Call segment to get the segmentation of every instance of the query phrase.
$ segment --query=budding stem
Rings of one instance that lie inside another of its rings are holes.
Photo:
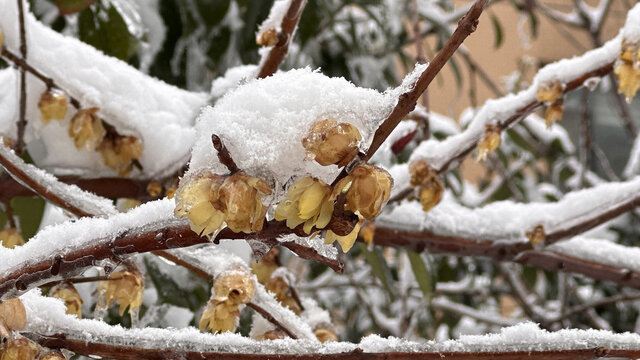
[[[218,157],[221,163],[227,167],[231,174],[236,173],[240,171],[231,156],[228,150],[224,145],[221,139],[216,135],[212,133],[212,141],[214,149],[217,151]]]

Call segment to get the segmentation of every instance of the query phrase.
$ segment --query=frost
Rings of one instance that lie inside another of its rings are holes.
[[[117,129],[120,134],[135,136],[142,139],[144,150],[140,160],[146,176],[160,176],[172,173],[185,163],[194,140],[193,120],[198,110],[207,100],[207,94],[187,92],[148,76],[119,60],[105,55],[94,48],[76,39],[64,36],[38,22],[30,12],[25,15],[30,64],[51,78],[69,94],[79,100],[83,107],[100,107],[99,116]],[[61,124],[54,122],[47,126],[41,123],[37,103],[40,95],[46,88],[43,83],[32,76],[28,76],[28,89],[27,116],[30,120],[30,139],[39,138],[44,146],[43,159],[37,159],[38,165],[54,170],[58,173],[85,170],[99,169],[104,173],[113,174],[102,163],[99,154],[79,151],[74,147],[72,141],[66,134],[66,129],[72,110]],[[5,47],[18,54],[18,26],[15,0],[0,0],[0,24],[5,34]],[[14,87],[11,93],[0,93],[4,96],[16,93]],[[1,87],[16,86],[2,83]]]
[[[276,0],[271,8],[269,15],[266,20],[263,21],[258,30],[257,39],[263,33],[271,29],[275,29],[278,33],[281,32],[281,24],[293,0]]]
[[[212,84],[211,91],[211,96],[218,99],[231,90],[242,84],[243,82],[253,78],[257,75],[257,66],[253,65],[243,65],[228,69],[223,76],[215,79]]]
[[[289,234],[287,235],[280,236],[277,240],[282,243],[287,242],[293,242],[308,248],[312,249],[320,255],[326,258],[333,259],[337,259],[338,253],[337,248],[332,245],[324,243],[324,239],[317,236],[303,237],[298,236],[294,234]]]

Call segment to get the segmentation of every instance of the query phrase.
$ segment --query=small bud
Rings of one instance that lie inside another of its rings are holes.
[[[129,312],[136,310],[142,305],[144,286],[144,279],[138,271],[126,270],[111,273],[108,280],[99,282],[98,287],[99,300],[98,303],[100,308],[107,308],[117,301],[120,306],[119,313],[121,317],[126,308],[129,307]]]
[[[222,184],[223,180],[222,176],[206,174],[208,175],[191,177],[182,179],[176,193],[176,205],[174,213],[177,218],[188,217],[190,222],[190,226],[193,231],[202,236],[212,234],[216,234],[223,226],[225,216],[223,212],[215,207],[213,202],[218,200],[218,190]]]
[[[137,138],[133,136],[114,136],[116,137],[105,138],[100,144],[97,149],[101,154],[105,165],[118,172],[120,176],[125,176],[132,168],[131,164],[132,160],[140,158],[143,150],[143,146]]]
[[[485,134],[483,139],[478,145],[478,151],[477,158],[479,162],[485,160],[489,152],[493,151],[499,147],[501,142],[501,131],[499,125],[489,124],[485,124]]]
[[[279,203],[275,211],[275,219],[279,221],[286,220],[286,226],[292,229],[304,222],[303,229],[308,235],[314,226],[319,229],[326,227],[331,219],[333,211],[334,203],[330,186],[325,183],[321,180],[311,177],[304,177],[289,187],[287,194],[287,198]]]
[[[276,45],[278,41],[278,34],[276,30],[272,28],[262,32],[262,33],[258,34],[256,41],[258,45],[263,46],[270,47]]]
[[[52,288],[49,293],[51,297],[62,299],[65,303],[67,309],[66,314],[75,314],[78,318],[82,318],[82,305],[83,301],[80,295],[72,283],[68,282],[61,282]]]
[[[277,247],[273,247],[257,262],[253,262],[251,265],[251,269],[256,276],[259,283],[263,284],[268,281],[274,271],[279,267],[278,260],[279,251]]]
[[[40,347],[35,343],[23,337],[13,340],[1,353],[1,360],[35,360],[38,355],[40,351]]]
[[[105,134],[105,130],[100,119],[97,117],[97,112],[100,108],[93,107],[95,108],[81,109],[75,114],[71,120],[68,132],[69,136],[72,138],[77,149],[82,149],[83,147],[88,151],[93,151],[98,145]]]
[[[235,305],[245,304],[249,302],[253,296],[255,291],[255,283],[253,278],[248,271],[241,269],[234,269],[225,272],[217,277],[214,283],[214,287],[215,299],[220,302],[224,301],[230,304]]]
[[[340,236],[336,234],[330,230],[327,231],[325,238],[325,244],[330,244],[336,241],[340,244],[341,248],[345,253],[349,251],[353,246],[353,245],[357,239],[358,234],[361,226],[364,220],[360,220],[354,227],[354,229],[348,234],[344,236]]]
[[[537,244],[544,242],[546,238],[546,234],[543,226],[542,225],[538,225],[532,230],[526,232],[526,235],[529,240],[530,244],[535,246]]]
[[[234,332],[237,326],[236,324],[240,314],[238,310],[238,305],[230,304],[225,301],[221,302],[212,298],[209,302],[199,322],[199,328],[201,331],[210,330],[214,333],[227,331]]]
[[[17,246],[22,246],[25,242],[23,238],[18,230],[14,228],[8,228],[0,231],[0,241],[2,245],[7,248],[13,249]]]
[[[357,128],[351,124],[345,123],[338,123],[336,119],[330,118],[325,120],[319,121],[313,124],[309,132],[308,136],[302,139],[302,144],[308,154],[308,158],[313,159],[321,165],[325,166],[335,164],[341,167],[346,165],[358,154],[358,143],[362,138]]]
[[[437,175],[436,171],[432,169],[426,161],[422,160],[418,160],[410,163],[409,167],[410,179],[410,185],[415,187],[420,185],[428,181],[433,177]]]
[[[555,83],[548,84],[544,86],[539,86],[537,93],[537,100],[541,102],[549,103],[555,101],[563,95],[564,89],[564,85],[558,82],[553,82]]]
[[[170,199],[171,199],[175,196],[176,190],[177,190],[175,186],[170,186],[166,189],[165,194],[165,196]]]
[[[232,231],[249,233],[261,230],[267,210],[267,206],[264,206],[262,200],[265,196],[271,194],[271,189],[263,180],[249,176],[242,172],[238,172],[226,178],[220,187],[218,194],[218,201],[223,212],[224,210],[226,224]]]
[[[155,181],[150,181],[147,186],[147,192],[150,196],[155,197],[159,196],[162,192],[162,186],[159,182],[154,180]]]
[[[545,112],[545,121],[547,128],[551,128],[554,123],[562,119],[564,109],[563,104],[563,99],[558,99],[550,105],[547,108]]]
[[[423,208],[423,211],[427,212],[439,203],[441,199],[444,190],[444,186],[441,179],[437,176],[432,178],[428,181],[419,187],[419,200]]]
[[[327,341],[332,341],[337,342],[338,338],[336,334],[332,329],[326,328],[320,328],[315,330],[314,329],[314,334],[318,340],[322,343],[329,342]]]
[[[300,314],[302,310],[297,302],[292,295],[290,287],[288,281],[284,278],[280,276],[275,276],[270,279],[266,282],[265,287],[268,291],[272,292],[277,300],[284,306],[287,307],[296,314]]]
[[[5,328],[10,331],[13,330],[21,330],[25,328],[26,322],[26,311],[24,306],[22,302],[19,298],[12,298],[14,299],[7,300],[0,303],[0,328],[4,327]]]
[[[119,212],[126,212],[139,206],[142,204],[139,200],[131,198],[121,198],[116,200],[116,207]]]
[[[628,103],[634,97],[640,87],[640,68],[638,65],[640,62],[640,52],[637,45],[634,45],[623,42],[622,49],[618,59],[620,59],[616,65],[614,72],[618,79],[619,84],[618,93],[623,94],[626,98]]]
[[[283,339],[287,336],[286,335],[282,330],[278,329],[274,329],[266,332],[263,334],[256,337],[256,340],[260,341],[261,340],[274,340]]]
[[[393,184],[393,180],[389,173],[378,167],[369,164],[363,163],[354,168],[350,174],[337,183],[333,193],[345,191],[343,190],[348,187],[346,191],[346,209],[361,215],[367,220],[371,220],[381,212],[383,204],[389,199],[391,188]]]
[[[375,231],[375,226],[376,228],[375,222],[369,222],[366,226],[360,229],[359,235],[364,241],[367,245],[369,245],[373,243]]]
[[[38,108],[40,109],[42,121],[47,125],[52,119],[61,120],[65,118],[67,113],[68,102],[66,96],[62,91],[54,89],[55,90],[50,90],[42,94],[38,103]]]

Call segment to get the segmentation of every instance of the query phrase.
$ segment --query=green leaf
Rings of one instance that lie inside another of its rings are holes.
[[[36,233],[41,222],[44,211],[45,202],[42,198],[36,197],[21,197],[14,197],[11,201],[11,205],[14,215],[18,217],[18,221],[22,236],[26,239],[33,237]]]
[[[493,26],[494,32],[494,48],[496,49],[500,47],[503,41],[503,34],[502,27],[498,19],[494,14],[490,12],[489,15]]]
[[[160,302],[170,304],[181,307],[188,308],[194,311],[200,309],[209,297],[210,291],[205,289],[206,285],[202,280],[202,286],[198,286],[193,289],[189,289],[182,287],[170,276],[162,272],[157,265],[145,258],[144,260],[147,272],[156,288]],[[199,280],[194,278],[194,282]]]
[[[197,7],[200,15],[207,26],[213,27],[219,24],[226,15],[228,10],[230,6],[231,0],[201,0],[196,2]]]
[[[130,34],[128,28],[124,19],[114,6],[108,5],[108,9],[99,2],[94,11],[90,8],[85,9],[79,13],[78,22],[79,35],[80,40],[93,46],[108,55],[127,61],[133,54],[137,45],[136,39]]]
[[[412,251],[407,251],[407,253],[414,275],[425,298],[427,302],[431,299],[435,285],[435,282],[431,278],[431,273],[428,268],[422,256],[419,254]]]
[[[375,247],[371,250],[368,250],[366,245],[360,243],[359,246],[365,257],[366,262],[370,265],[375,275],[382,283],[392,300],[396,300],[397,294],[394,288],[392,286],[392,276],[391,271],[385,259],[377,247]]]
[[[97,0],[56,0],[56,4],[60,13],[66,15],[72,14],[83,10],[87,8],[93,4],[97,2]]]

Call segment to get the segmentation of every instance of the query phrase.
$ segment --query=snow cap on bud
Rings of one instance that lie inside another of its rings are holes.
[[[68,103],[66,96],[61,90],[53,89],[42,94],[38,103],[38,107],[41,113],[42,121],[47,125],[52,119],[61,120],[65,118],[67,113]]]
[[[124,270],[113,273],[109,275],[109,280],[102,281],[98,283],[99,304],[101,308],[107,308],[117,301],[120,306],[119,313],[121,315],[123,314],[128,305],[130,313],[138,309],[142,304],[144,288],[144,280],[142,276],[138,271],[132,270]]]
[[[555,101],[563,95],[564,89],[564,85],[558,82],[547,84],[543,86],[539,86],[537,92],[537,100],[541,102],[550,103]]]
[[[286,220],[286,226],[292,229],[304,222],[304,230],[308,235],[314,226],[319,229],[326,227],[331,219],[334,204],[331,187],[319,179],[312,177],[304,177],[290,186],[287,192],[286,199],[280,202],[276,208],[275,213],[275,219],[279,221]]]
[[[80,295],[72,283],[68,282],[61,282],[52,288],[49,293],[51,297],[57,298],[63,300],[67,309],[66,312],[68,314],[75,314],[78,318],[82,318],[82,305],[83,301]]]
[[[17,246],[22,246],[25,242],[23,238],[18,230],[14,228],[8,228],[0,231],[0,241],[3,247],[14,249]]]
[[[34,342],[24,337],[20,337],[12,341],[8,345],[5,349],[0,352],[1,360],[33,360],[37,358],[40,351],[40,346]]]
[[[336,185],[334,192],[342,192],[346,190],[346,209],[359,214],[366,219],[370,220],[377,216],[381,211],[383,205],[389,198],[393,180],[390,174],[381,168],[365,163],[361,163],[354,168],[351,173],[341,180]]]
[[[308,158],[313,159],[321,165],[325,166],[335,164],[341,167],[346,165],[358,154],[358,142],[363,138],[356,127],[348,123],[338,123],[336,119],[330,118],[313,124],[307,136],[302,141],[302,145],[307,150]]]
[[[239,268],[227,271],[218,276],[214,282],[214,287],[215,299],[218,301],[223,301],[233,305],[247,304],[253,296],[255,291],[255,281],[252,275],[246,270]]]
[[[337,235],[332,230],[328,230],[325,237],[325,244],[330,244],[336,241],[338,242],[343,252],[348,252],[353,246],[353,245],[357,239],[360,229],[363,223],[362,219],[356,223],[353,229],[350,233],[344,236]]]
[[[105,130],[100,119],[97,117],[97,112],[100,108],[94,107],[93,108],[83,109],[80,110],[72,117],[68,131],[69,136],[72,138],[77,149],[82,149],[83,147],[88,151],[93,151],[98,145],[105,134]]]
[[[199,176],[192,176],[187,178],[183,178],[176,192],[176,205],[174,213],[177,218],[188,217],[191,229],[202,236],[214,233],[214,237],[224,224],[224,213],[214,206],[213,202],[217,201],[218,197],[218,191],[223,182],[223,177],[216,175],[206,174]]]
[[[484,137],[478,145],[478,151],[477,158],[479,162],[485,160],[489,152],[493,151],[499,147],[501,142],[501,131],[499,125],[489,124],[485,124],[485,133]]]
[[[256,35],[256,43],[261,46],[271,47],[276,45],[278,41],[278,34],[276,30],[276,29],[271,28],[260,33]]]
[[[97,148],[101,155],[105,164],[110,168],[118,172],[120,176],[124,176],[130,172],[132,168],[132,161],[139,158],[142,155],[143,147],[138,138],[131,136],[117,136],[113,137],[107,137],[101,142]]]
[[[21,330],[25,328],[26,322],[26,311],[24,306],[22,302],[19,298],[12,298],[14,299],[7,300],[0,303],[0,329],[4,328],[9,331],[14,330]]]
[[[272,192],[267,183],[258,178],[249,176],[241,171],[226,178],[220,187],[218,193],[218,201],[223,212],[224,210],[226,224],[232,231],[249,233],[261,230],[268,207],[263,204],[263,198]]]

